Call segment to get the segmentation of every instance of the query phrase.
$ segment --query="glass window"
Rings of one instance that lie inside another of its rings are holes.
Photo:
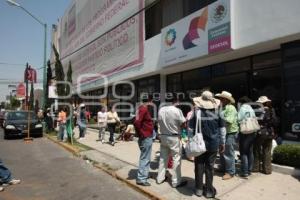
[[[183,18],[183,0],[163,0],[162,3],[162,26],[165,27]]]
[[[259,69],[272,67],[276,67],[281,65],[281,52],[279,51],[274,51],[276,52],[272,52],[264,54],[253,56],[253,69]]]
[[[251,65],[250,58],[244,58],[246,59],[235,60],[230,62],[222,63],[215,65],[212,67],[212,71],[213,77],[217,77],[227,75],[225,74],[230,74],[247,71],[251,69]]]
[[[183,78],[183,82],[184,90],[197,90],[202,88],[203,86],[208,85],[211,79],[211,76],[210,67],[205,67],[207,68],[203,68],[184,72],[182,78]]]
[[[184,16],[186,16],[209,5],[210,4],[215,2],[218,0],[184,0]]]
[[[160,1],[154,5],[146,10],[145,13],[145,34],[146,40],[160,33],[162,26],[162,14],[161,1]]]

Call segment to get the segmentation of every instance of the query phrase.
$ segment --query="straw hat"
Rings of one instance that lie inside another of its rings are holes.
[[[230,103],[234,104],[235,102],[235,100],[232,96],[232,94],[226,91],[222,91],[222,93],[214,95],[219,98],[223,98],[229,100],[230,102]]]
[[[195,104],[196,107],[204,108],[205,109],[214,109],[218,108],[219,104],[220,106],[220,102],[219,100],[214,98],[212,93],[209,91],[204,91],[200,97],[193,98],[193,100]]]
[[[267,96],[260,96],[258,100],[255,102],[260,103],[272,102],[271,101]]]
[[[79,107],[83,108],[84,106],[85,108],[85,104],[82,103],[82,105],[81,103]]]

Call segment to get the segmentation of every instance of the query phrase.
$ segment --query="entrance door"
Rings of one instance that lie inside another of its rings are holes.
[[[284,116],[285,122],[283,126],[285,134],[286,139],[300,140],[300,81],[300,41],[294,41],[296,42],[289,43],[282,45],[283,72],[284,80],[284,106],[283,104]]]

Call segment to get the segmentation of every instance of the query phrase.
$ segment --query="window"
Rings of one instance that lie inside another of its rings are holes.
[[[281,65],[281,52],[279,51],[274,51],[276,52],[272,52],[264,54],[253,56],[253,69],[260,69],[265,68],[276,67]]]
[[[161,5],[161,1],[160,1],[154,5],[146,10],[145,13],[145,34],[146,40],[160,33],[162,26],[162,14]]]
[[[235,73],[242,72],[250,70],[251,66],[250,58],[244,58],[246,59],[242,59],[229,62],[217,64],[218,65],[214,65],[212,69],[213,77],[217,77],[222,76],[227,74],[231,74]]]
[[[207,6],[212,3],[216,2],[218,0],[183,0],[184,4],[184,16],[190,15],[190,14],[195,12]]]
[[[163,27],[165,27],[183,18],[183,0],[162,0],[162,23]]]

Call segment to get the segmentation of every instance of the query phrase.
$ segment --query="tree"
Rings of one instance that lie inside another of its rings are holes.
[[[45,101],[44,105],[45,105],[44,109],[45,109],[51,106],[51,99],[48,98],[49,92],[49,85],[52,78],[52,72],[50,60],[48,60],[47,63],[47,78],[46,87],[45,98],[44,96]]]
[[[65,80],[65,76],[62,64],[60,60],[59,54],[54,44],[52,45],[55,56],[55,77],[56,81],[63,81]],[[65,96],[65,85],[63,84],[57,84],[57,90],[58,96]]]
[[[29,110],[33,110],[34,108],[34,91],[33,82],[31,82],[31,89],[30,93],[29,106]]]
[[[67,74],[67,82],[69,82],[72,86],[72,70],[71,61],[69,61],[69,64]],[[66,85],[66,95],[67,95],[71,92],[72,94],[72,91],[70,87]]]
[[[10,98],[10,104],[9,108],[11,109],[15,109],[19,107],[20,105],[20,104],[19,100],[15,99],[17,98],[13,96]]]

